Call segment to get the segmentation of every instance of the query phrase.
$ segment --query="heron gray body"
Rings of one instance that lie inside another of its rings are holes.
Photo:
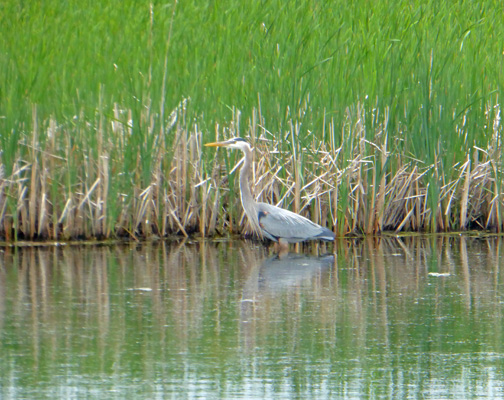
[[[235,148],[241,150],[245,156],[244,164],[240,171],[240,181],[241,201],[252,228],[259,236],[267,238],[276,242],[281,242],[294,243],[309,240],[321,240],[330,241],[334,240],[335,235],[332,231],[319,225],[300,215],[273,205],[261,202],[256,202],[253,197],[250,190],[250,178],[252,167],[252,150],[248,142],[241,138],[234,138],[224,142],[209,143],[205,145],[213,147],[217,146]]]
[[[290,211],[265,203],[257,203],[257,214],[258,222],[264,236],[274,241],[282,239],[289,243],[301,242],[307,240],[322,240],[331,241],[335,238],[332,231],[317,224],[302,216]]]

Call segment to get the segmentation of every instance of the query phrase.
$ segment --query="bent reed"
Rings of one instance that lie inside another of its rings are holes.
[[[144,136],[135,131],[132,113],[116,105],[110,114],[99,110],[90,118],[83,113],[74,119],[74,124],[59,125],[54,117],[40,122],[35,106],[31,128],[23,133],[8,164],[5,149],[2,154],[0,189],[0,236],[7,241],[34,239],[54,240],[123,238],[140,239],[173,235],[213,237],[250,231],[240,203],[237,175],[240,157],[221,149],[216,155],[203,150],[203,143],[242,135],[255,147],[253,190],[257,199],[289,209],[333,230],[337,235],[360,234],[372,235],[385,231],[446,232],[480,228],[500,233],[503,229],[502,214],[504,204],[501,186],[502,162],[500,109],[488,114],[488,125],[493,127],[492,139],[484,146],[468,148],[465,162],[446,165],[447,157],[436,154],[434,163],[430,165],[396,151],[390,137],[397,141],[400,135],[389,135],[388,112],[375,110],[372,119],[366,117],[364,107],[360,104],[346,110],[345,120],[341,127],[333,121],[324,121],[317,133],[306,131],[294,117],[288,120],[289,130],[272,133],[264,123],[260,108],[254,109],[247,121],[240,121],[240,112],[235,109],[228,126],[215,125],[215,132],[204,132],[195,121],[187,122],[185,112],[187,100],[183,100],[167,119],[162,129],[154,129],[154,118],[147,109],[138,122]]]
[[[0,239],[10,241],[165,237],[171,235],[213,236],[249,232],[240,202],[236,169],[241,156],[223,151],[203,151],[203,144],[236,136],[248,139],[255,148],[254,193],[258,199],[304,215],[340,235],[375,234],[385,231],[443,232],[471,229],[503,231],[503,208],[500,100],[504,78],[502,2],[399,1],[389,2],[349,1],[258,2],[214,1],[64,2],[56,0],[25,2],[6,0],[0,9]]]

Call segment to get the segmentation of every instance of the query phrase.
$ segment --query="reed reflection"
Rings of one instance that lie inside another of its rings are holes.
[[[133,379],[162,380],[164,384],[155,388],[163,393],[172,393],[184,383],[209,379],[218,371],[220,380],[239,387],[251,379],[296,387],[301,391],[316,381],[337,391],[336,387],[359,388],[364,379],[383,388],[383,395],[402,376],[404,387],[418,384],[414,376],[445,376],[455,380],[463,378],[463,370],[469,368],[473,385],[482,384],[484,368],[493,368],[497,383],[504,382],[501,359],[481,357],[467,360],[471,365],[438,363],[439,354],[503,354],[503,279],[500,270],[503,255],[501,238],[476,239],[445,237],[419,237],[337,242],[331,255],[290,254],[285,258],[271,257],[264,247],[248,242],[230,242],[153,243],[145,245],[5,248],[0,254],[0,385],[0,397],[8,399],[9,387],[16,385],[18,390],[40,390],[41,386],[67,388],[71,378],[79,380],[84,389],[99,381],[120,391]],[[286,362],[294,372],[288,377],[284,374]],[[375,368],[393,371],[389,375],[377,373]]]

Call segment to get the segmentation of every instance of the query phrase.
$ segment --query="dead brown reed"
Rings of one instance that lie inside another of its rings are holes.
[[[152,142],[150,170],[145,170],[140,154],[127,154],[128,143],[137,132],[132,131],[132,112],[114,104],[112,121],[108,121],[105,110],[99,110],[91,123],[82,113],[78,119],[85,122],[62,126],[53,118],[41,122],[34,106],[32,128],[27,131],[11,166],[2,165],[0,181],[0,235],[4,240],[37,239],[65,240],[84,238],[105,238],[121,237],[133,239],[179,235],[211,236],[250,232],[238,195],[231,193],[241,162],[226,164],[223,149],[216,153],[203,153],[203,142],[240,135],[248,138],[255,148],[254,181],[253,190],[258,200],[290,209],[334,230],[338,235],[357,234],[373,235],[385,231],[447,231],[473,229],[502,231],[502,216],[500,124],[494,123],[494,137],[487,148],[473,147],[465,162],[451,166],[451,175],[439,160],[430,165],[390,152],[387,111],[371,127],[366,126],[363,107],[348,108],[342,128],[333,120],[324,122],[324,135],[328,142],[320,142],[293,119],[286,133],[271,133],[266,127],[259,108],[254,110],[244,129],[239,110],[233,110],[231,123],[224,127],[215,125],[215,136],[203,132],[197,123],[186,122],[184,99],[161,128],[155,129],[151,110],[147,109],[140,124],[146,135],[142,140]],[[439,201],[434,209],[429,199],[430,176],[436,176],[439,186]],[[82,148],[76,148],[75,141],[77,137]],[[94,134],[94,143],[87,138]]]

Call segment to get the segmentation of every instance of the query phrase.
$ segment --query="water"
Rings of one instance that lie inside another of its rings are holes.
[[[503,277],[501,271],[504,243],[500,238],[481,239],[437,237],[433,238],[385,238],[378,241],[343,241],[325,248],[312,247],[301,254],[291,254],[282,260],[270,255],[266,248],[250,242],[208,242],[89,247],[85,246],[6,248],[0,253],[0,398],[130,399],[145,398],[201,399],[325,398],[366,399],[370,398],[437,399],[504,398]],[[318,256],[329,251],[335,255]]]

